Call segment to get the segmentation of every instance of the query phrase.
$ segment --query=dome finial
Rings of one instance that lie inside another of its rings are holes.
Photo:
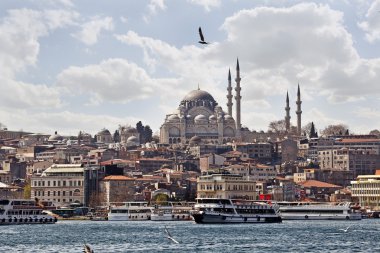
[[[199,83],[198,84],[198,90],[200,90]]]

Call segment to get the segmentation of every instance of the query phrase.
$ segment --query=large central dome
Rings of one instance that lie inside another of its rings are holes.
[[[212,95],[205,91],[201,90],[197,89],[199,90],[193,90],[188,93],[183,99],[182,101],[198,101],[196,100],[210,101],[214,103],[216,102]]]

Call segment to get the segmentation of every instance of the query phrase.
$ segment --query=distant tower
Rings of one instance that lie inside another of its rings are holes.
[[[301,116],[302,112],[301,107],[302,102],[301,99],[299,83],[298,84],[297,99],[296,103],[297,107],[296,115],[297,113],[297,135],[300,136],[301,134]]]
[[[237,58],[236,75],[236,79],[235,77],[236,85],[235,89],[236,93],[235,97],[236,101],[236,128],[238,132],[239,133],[240,133],[241,127],[241,98],[242,98],[240,94],[241,89],[240,84],[241,79],[240,76],[239,60]]]
[[[286,100],[286,105],[285,109],[286,113],[285,120],[285,124],[286,132],[289,133],[290,131],[290,122],[291,116],[290,118],[290,113],[289,98],[288,93],[287,91]]]
[[[228,77],[228,85],[227,92],[228,90],[227,99],[228,114],[231,116],[232,116],[232,105],[233,107],[232,99],[233,97],[232,92],[231,79],[231,75],[230,70],[229,68]]]

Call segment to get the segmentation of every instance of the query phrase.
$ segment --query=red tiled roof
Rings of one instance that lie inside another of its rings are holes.
[[[315,180],[306,180],[308,181],[300,182],[299,184],[307,188],[313,187],[322,188],[343,188],[342,186],[331,184],[328,183]]]
[[[112,159],[110,160],[104,161],[99,164],[102,165],[109,165],[114,164],[125,163],[129,163],[134,161],[128,160],[116,159]]]
[[[337,141],[337,142],[344,143],[355,143],[370,142],[380,142],[380,139],[362,139],[358,138],[360,139],[342,139]]]
[[[134,178],[126,177],[128,176],[116,175],[110,175],[112,176],[108,176],[103,179],[105,181],[122,181],[135,180]]]

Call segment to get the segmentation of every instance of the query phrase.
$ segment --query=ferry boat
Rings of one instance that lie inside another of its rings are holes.
[[[304,202],[278,202],[280,213],[283,220],[362,220],[362,214],[358,212],[351,208],[349,202],[335,203]]]
[[[57,218],[49,214],[44,210],[44,206],[35,200],[25,199],[2,199],[0,202],[0,225],[5,225],[28,224],[52,224],[57,222]]]
[[[283,222],[275,206],[267,203],[243,200],[222,199],[216,198],[198,198],[193,210],[192,215],[196,223],[276,223]]]
[[[120,203],[111,203],[108,214],[108,220],[111,221],[127,221],[134,220],[132,221],[141,220],[149,220],[151,216],[151,207],[148,206],[148,202],[124,202]]]
[[[185,203],[179,203],[171,202],[167,204],[169,205],[156,205],[152,208],[151,219],[153,221],[166,221],[185,220],[192,220],[192,217],[190,213],[193,207],[191,204]]]

